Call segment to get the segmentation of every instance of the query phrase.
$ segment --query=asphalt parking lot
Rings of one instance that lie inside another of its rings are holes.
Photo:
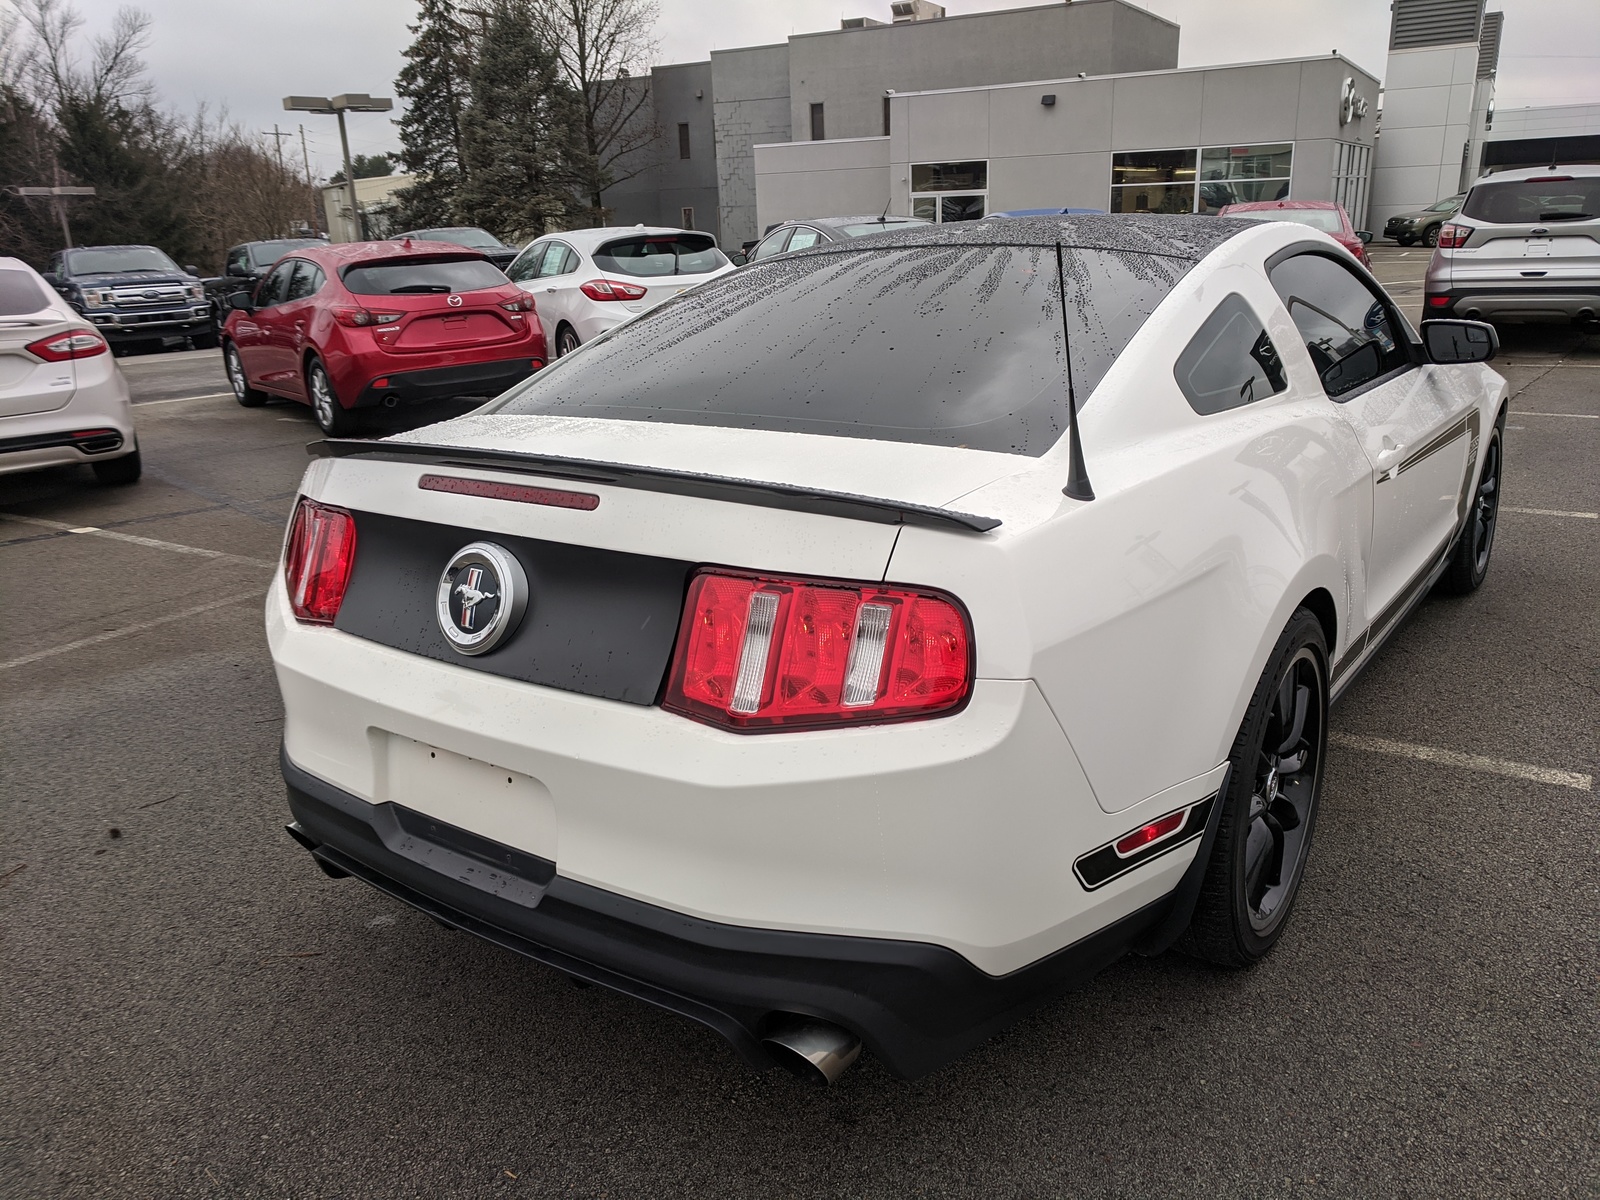
[[[261,601],[316,426],[301,405],[236,406],[214,350],[128,358],[146,475],[134,488],[100,489],[83,467],[0,479],[0,1197],[885,1196],[1600,1196],[1600,791],[1600,336],[1563,329],[1506,329],[1499,368],[1513,386],[1503,511],[1488,583],[1470,599],[1427,601],[1340,704],[1314,854],[1292,926],[1274,956],[1249,973],[1224,973],[1182,958],[1128,959],[943,1071],[906,1085],[869,1060],[826,1093],[774,1073],[753,1077],[709,1031],[446,930],[353,880],[327,880],[289,838],[276,759],[281,711],[261,631]],[[1382,247],[1376,268],[1415,317],[1427,251]]]

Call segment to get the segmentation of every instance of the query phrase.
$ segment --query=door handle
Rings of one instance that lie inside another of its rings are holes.
[[[554,286],[546,288],[546,292],[550,294],[554,294],[557,290]]]

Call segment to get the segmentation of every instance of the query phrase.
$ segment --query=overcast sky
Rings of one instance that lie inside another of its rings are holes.
[[[299,156],[298,125],[303,119],[314,171],[322,175],[338,169],[338,140],[334,118],[282,112],[284,95],[353,92],[390,95],[417,6],[415,0],[143,0],[135,5],[152,16],[152,38],[145,58],[160,96],[171,107],[188,112],[200,103],[225,108],[246,127],[270,132],[274,122],[297,133],[282,148]],[[1180,65],[1189,66],[1322,54],[1335,49],[1381,79],[1386,58],[1390,0],[1143,0],[1142,6],[1181,25]],[[1489,7],[1507,13],[1496,92],[1498,108],[1600,101],[1600,0],[1490,0]],[[889,19],[889,0],[664,0],[662,0],[659,62],[703,61],[710,50],[782,41],[791,34],[829,30],[845,15]],[[394,150],[398,141],[386,114],[349,117],[353,154]],[[119,5],[118,0],[75,0],[91,33],[106,28]],[[945,0],[951,14],[1025,6],[1018,0]]]

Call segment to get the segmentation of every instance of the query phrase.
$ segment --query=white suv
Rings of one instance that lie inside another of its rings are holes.
[[[693,286],[734,269],[711,235],[692,231],[642,226],[597,228],[546,235],[530,243],[507,268],[507,276],[535,298],[537,311],[549,341],[549,353],[556,358]]]
[[[88,325],[33,269],[18,259],[0,256],[0,474],[87,462],[103,484],[135,483],[142,471],[132,418],[128,388],[103,335]]]
[[[1426,275],[1424,317],[1459,317],[1501,322],[1572,321],[1592,325],[1600,315],[1600,165],[1574,165],[1509,171],[1482,178],[1473,185],[1457,215],[1443,227]]]

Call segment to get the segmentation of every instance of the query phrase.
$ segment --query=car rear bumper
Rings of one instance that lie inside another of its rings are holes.
[[[533,356],[522,357],[417,370],[389,371],[372,377],[361,390],[351,408],[365,408],[388,404],[410,404],[461,397],[492,397],[524,380],[542,365],[542,360]],[[371,367],[373,361],[368,357],[363,364]]]
[[[0,474],[109,460],[131,453],[137,446],[126,384],[109,354],[78,361],[79,384],[68,403],[54,410],[0,417]]]
[[[1586,286],[1557,281],[1545,284],[1534,281],[1519,280],[1513,283],[1447,288],[1429,286],[1424,303],[1424,318],[1448,316],[1510,323],[1591,320],[1600,315],[1600,285]],[[1437,303],[1435,297],[1444,297],[1444,304]]]
[[[700,919],[561,876],[553,863],[394,804],[372,804],[299,769],[284,752],[280,761],[294,820],[288,830],[331,875],[352,875],[441,921],[586,981],[597,983],[701,1022],[726,1038],[753,1069],[774,1066],[759,1040],[776,1021],[796,1013],[834,1022],[853,1032],[900,1078],[917,1078],[971,1048],[1045,1001],[1083,982],[1143,938],[1163,936],[1170,914],[1193,890],[1180,887],[1026,968],[1000,976],[985,974],[953,949],[921,942],[747,927]]]

